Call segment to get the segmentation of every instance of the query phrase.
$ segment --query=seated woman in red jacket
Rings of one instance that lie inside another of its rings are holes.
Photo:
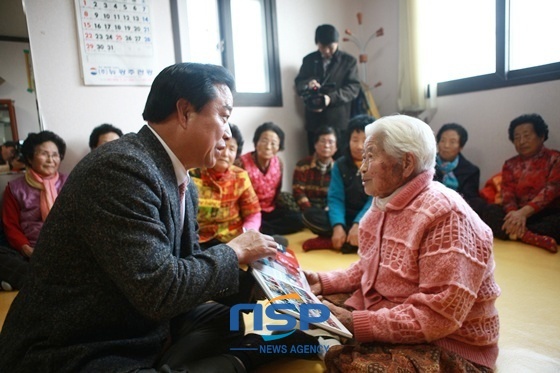
[[[261,209],[261,233],[274,236],[277,241],[287,247],[287,239],[278,236],[294,233],[303,229],[300,211],[293,211],[277,203],[282,189],[283,163],[277,153],[284,150],[285,133],[280,126],[272,122],[266,122],[257,127],[253,137],[254,151],[246,153],[237,160],[237,164],[247,172],[258,198]]]
[[[548,126],[539,114],[527,114],[515,118],[510,124],[508,131],[510,140],[514,145],[518,155],[507,160],[503,165],[501,187],[503,200],[502,205],[489,205],[477,211],[485,222],[492,228],[495,238],[519,240],[525,243],[543,248],[552,253],[558,252],[557,245],[560,239],[560,152],[544,147],[544,143],[548,138]]]
[[[58,172],[60,164],[64,157],[66,149],[66,145],[63,139],[51,131],[44,131],[37,133],[31,133],[23,143],[22,151],[27,170],[25,175],[8,183],[3,195],[2,218],[4,233],[11,248],[0,247],[0,279],[15,288],[20,288],[27,272],[28,261],[32,254],[42,226],[66,180],[67,176]]]

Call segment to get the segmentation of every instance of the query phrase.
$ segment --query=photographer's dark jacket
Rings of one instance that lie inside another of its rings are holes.
[[[349,54],[339,50],[337,50],[334,54],[330,63],[327,67],[326,71],[323,70],[323,64],[321,55],[319,51],[311,53],[304,57],[302,65],[295,81],[297,91],[300,96],[304,95],[307,88],[308,82],[314,79],[323,85],[330,83],[334,83],[334,87],[326,89],[325,93],[330,97],[331,103],[321,112],[314,112],[306,109],[306,120],[305,129],[312,132],[321,126],[325,125],[340,129],[346,129],[350,117],[351,103],[358,95],[360,88],[360,83],[358,75],[357,62],[355,58]]]

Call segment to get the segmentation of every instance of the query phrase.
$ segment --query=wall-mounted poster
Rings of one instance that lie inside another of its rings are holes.
[[[154,78],[154,56],[152,30],[150,10],[150,0],[75,0],[82,66],[82,72],[85,85],[150,85]]]

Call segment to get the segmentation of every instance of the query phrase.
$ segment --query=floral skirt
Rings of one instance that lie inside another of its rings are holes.
[[[437,372],[454,373],[462,372],[475,373],[479,372],[486,373],[492,373],[492,369],[473,363],[454,353],[443,349],[438,346],[430,344],[400,345],[377,343],[357,343],[345,345],[334,346],[329,349],[325,357],[325,364],[329,373],[341,372],[362,373],[433,373]]]

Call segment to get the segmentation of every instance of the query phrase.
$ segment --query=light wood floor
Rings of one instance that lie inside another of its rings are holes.
[[[501,325],[499,346],[500,350],[496,371],[500,373],[560,373],[560,254],[551,254],[544,250],[521,243],[495,239],[494,246],[496,265],[495,277],[502,291],[497,303]],[[302,267],[320,271],[345,268],[357,259],[357,255],[344,255],[337,252],[325,250],[302,252],[301,245],[304,240],[314,236],[308,231],[287,236],[290,242],[289,247],[295,252]],[[297,360],[274,363],[259,369],[258,373],[293,372],[324,372],[324,367],[320,362]]]
[[[541,249],[516,242],[503,241],[495,239],[494,246],[496,265],[496,280],[503,291],[497,303],[501,321],[500,342],[500,352],[497,373],[523,373],[527,372],[550,373],[560,373],[560,254],[551,254]],[[309,231],[287,236],[290,242],[289,247],[295,252],[302,267],[317,271],[325,271],[347,267],[358,258],[354,253],[345,255],[334,251],[324,250],[313,251],[305,253],[301,248],[303,241],[314,236]],[[289,372],[324,372],[324,367],[322,363],[314,361],[294,360],[274,363],[259,369],[260,373]],[[10,304],[17,293],[0,291],[0,325],[2,324]]]

